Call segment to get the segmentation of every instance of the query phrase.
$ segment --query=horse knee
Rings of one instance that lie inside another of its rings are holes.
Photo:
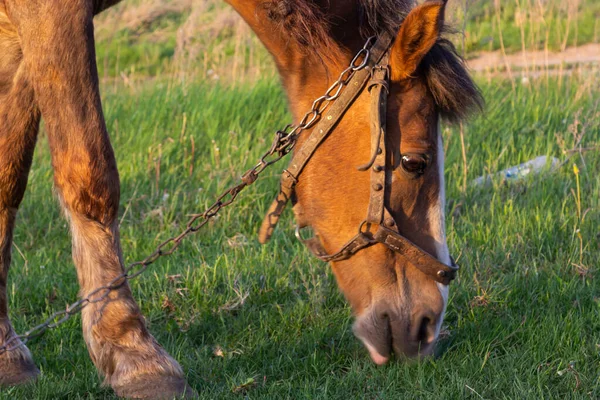
[[[77,217],[96,222],[104,226],[111,226],[117,218],[120,195],[119,177],[116,169],[106,167],[97,172],[92,168],[82,168],[69,162],[69,170],[65,174],[55,169],[55,183],[58,189],[63,206],[71,218]]]

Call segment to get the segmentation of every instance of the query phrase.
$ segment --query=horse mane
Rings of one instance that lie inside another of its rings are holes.
[[[442,36],[422,62],[420,67],[441,114],[444,119],[450,122],[458,122],[469,116],[472,111],[481,110],[484,104],[483,97],[467,71],[464,60],[458,53],[452,42]],[[317,49],[331,49],[337,46],[331,34],[333,20],[327,13],[327,7],[321,3],[329,4],[329,0],[268,0],[262,6],[268,18],[275,23],[308,54],[315,52],[321,60],[327,59],[331,53],[319,54]],[[365,39],[374,34],[385,32],[396,35],[405,17],[416,4],[415,0],[348,0],[357,2],[359,21],[359,31]]]
[[[416,0],[357,0],[359,11],[359,27],[361,34],[366,38],[376,33],[387,32],[395,37],[405,17],[416,4]]]
[[[266,14],[267,18],[275,24],[303,49],[311,48],[318,49],[330,44],[332,41],[330,33],[329,35],[330,22],[327,17],[324,10],[319,7],[311,0],[268,0],[260,6]]]
[[[323,2],[329,4],[329,0],[266,0],[261,6],[269,19],[283,29],[294,40],[301,46],[317,49],[324,45],[330,44],[331,39],[330,30],[332,22],[327,13],[327,7],[319,4]],[[359,29],[364,39],[376,33],[385,31],[395,35],[405,17],[415,4],[415,0],[352,0],[357,2],[359,18]]]

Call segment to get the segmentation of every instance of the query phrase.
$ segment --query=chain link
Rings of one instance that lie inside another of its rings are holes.
[[[42,335],[48,330],[56,328],[67,321],[88,305],[104,301],[109,296],[111,292],[121,287],[129,280],[135,279],[160,257],[170,255],[178,248],[184,238],[198,231],[203,227],[223,209],[233,203],[237,198],[240,192],[254,183],[265,169],[279,161],[292,151],[300,134],[305,130],[312,128],[319,120],[326,108],[339,97],[343,89],[350,81],[356,72],[366,68],[370,57],[370,49],[376,37],[370,37],[362,48],[355,56],[348,67],[340,73],[339,77],[327,90],[324,95],[314,101],[310,110],[301,118],[299,123],[288,125],[282,130],[276,132],[270,149],[262,155],[257,164],[242,175],[239,183],[223,191],[215,202],[202,213],[192,215],[185,228],[180,234],[164,241],[149,255],[143,260],[131,263],[125,268],[123,273],[116,277],[107,284],[94,290],[85,297],[69,305],[63,310],[55,312],[42,323],[19,335],[14,335],[0,347],[0,355],[23,346],[31,340]]]

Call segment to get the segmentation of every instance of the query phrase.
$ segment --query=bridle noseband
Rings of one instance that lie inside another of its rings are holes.
[[[372,159],[358,169],[362,171],[370,170],[370,198],[366,220],[359,226],[358,233],[337,252],[333,254],[327,254],[317,237],[302,239],[300,232],[301,227],[296,227],[296,235],[316,257],[327,262],[347,260],[361,250],[376,244],[382,244],[391,250],[403,256],[426,275],[437,282],[447,285],[455,278],[459,267],[453,260],[450,266],[443,263],[401,235],[391,214],[385,205],[386,177],[391,171],[386,164],[386,148],[385,144],[387,100],[389,93],[389,63],[390,49],[394,38],[386,32],[376,42],[367,54],[365,67],[357,71],[348,82],[345,89],[314,128],[299,150],[295,152],[288,167],[281,176],[280,190],[268,211],[259,232],[259,241],[264,244],[269,240],[283,211],[293,195],[295,186],[302,171],[321,144],[350,107],[353,102],[366,87],[371,97],[371,133]]]

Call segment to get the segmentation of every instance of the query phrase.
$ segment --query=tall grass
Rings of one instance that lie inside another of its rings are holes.
[[[96,17],[96,35],[98,39],[98,60],[101,76],[128,80],[153,76],[177,75],[181,79],[247,80],[253,81],[267,73],[274,77],[275,73],[270,58],[258,40],[235,12],[220,0],[159,0],[133,1],[129,0]],[[588,43],[597,43],[600,32],[600,3],[594,0],[575,0],[567,2],[556,0],[454,0],[449,3],[448,19],[452,27],[464,31],[464,35],[456,35],[455,40],[468,59],[483,52],[504,49],[508,54],[526,50],[562,50],[567,47]]]
[[[181,80],[208,78],[214,80],[237,81],[243,80],[252,81],[267,73],[275,74],[270,58],[258,40],[239,16],[228,6],[217,0],[205,0],[194,2],[187,0],[156,0],[145,2],[127,2],[107,11],[96,19],[96,35],[98,39],[98,61],[101,77],[121,77],[125,79],[146,78],[150,76],[175,75]]]
[[[504,41],[506,52],[516,52],[524,49],[535,50],[563,50],[569,46],[575,46],[587,43],[598,43],[600,8],[600,3],[593,0],[574,0],[570,1],[550,0],[512,0],[504,1],[492,0],[469,0],[466,14],[467,52],[476,54],[478,52],[500,50]],[[459,18],[465,18],[464,11],[458,7]]]

